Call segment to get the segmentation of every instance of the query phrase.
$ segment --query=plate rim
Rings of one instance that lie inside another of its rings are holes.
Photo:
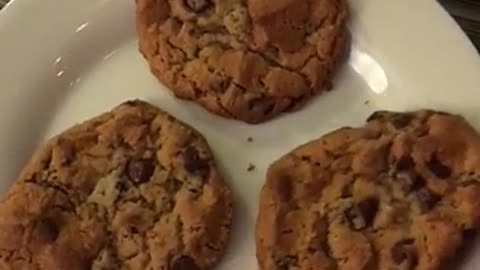
[[[0,71],[0,85],[12,85],[8,90],[0,91],[0,100],[9,100],[17,94],[22,94],[22,78],[26,77],[33,80],[47,76],[54,79],[55,75],[53,67],[55,59],[61,51],[63,45],[68,43],[76,34],[76,30],[97,10],[114,1],[118,1],[124,4],[129,0],[45,0],[41,1],[35,0],[12,0],[0,13],[0,37],[10,36],[6,43],[0,42],[0,59],[6,59],[7,63],[13,63],[23,56],[24,60],[14,65],[11,69]],[[471,69],[480,70],[480,63],[479,58],[473,45],[455,22],[435,0],[429,1],[419,1],[418,6],[429,9],[428,16],[442,20],[442,25],[447,26],[443,33],[450,42],[459,46],[459,58],[454,62],[464,64],[468,69],[465,76],[469,83],[480,82],[480,78],[474,78]],[[50,41],[48,49],[40,53],[36,51],[22,51],[43,39],[48,40],[52,38],[58,38],[56,43]],[[47,19],[52,23],[57,19],[67,21],[58,29],[52,29],[47,22],[39,26],[38,20]],[[406,0],[402,1],[392,0],[384,0],[382,4],[388,3],[394,5],[407,5],[418,0]],[[11,119],[0,114],[0,126]],[[33,14],[39,15],[35,20],[31,19],[25,21],[21,19]],[[39,75],[38,70],[49,64],[52,70],[44,70]],[[53,7],[63,11],[58,13],[47,9]],[[0,146],[4,141],[3,132],[0,131]],[[27,28],[27,31],[18,31],[19,26]],[[25,59],[34,61],[30,67]],[[73,11],[72,18],[68,17],[69,11]],[[422,54],[421,50],[412,53]],[[0,167],[3,164],[0,156]]]

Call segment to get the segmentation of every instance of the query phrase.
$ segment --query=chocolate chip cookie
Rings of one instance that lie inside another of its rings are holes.
[[[137,28],[140,50],[149,63],[152,73],[179,98],[195,101],[216,114],[250,123],[258,123],[269,119],[283,112],[298,109],[316,94],[329,90],[337,66],[348,48],[348,32],[346,26],[348,15],[346,0],[145,0],[136,0],[137,8]]]
[[[464,244],[465,236],[480,226],[480,136],[462,117],[445,113],[425,110],[405,113],[379,112],[373,114],[365,126],[358,128],[343,128],[299,147],[272,164],[268,171],[266,183],[262,191],[256,230],[257,256],[261,270],[311,269],[368,270],[435,270],[450,262]]]
[[[64,132],[38,149],[0,204],[0,269],[9,270],[87,270],[148,269],[181,270],[209,269],[220,257],[225,247],[231,224],[232,204],[230,192],[217,170],[212,155],[206,142],[199,133],[153,106],[141,101],[132,101],[123,104],[108,112]]]

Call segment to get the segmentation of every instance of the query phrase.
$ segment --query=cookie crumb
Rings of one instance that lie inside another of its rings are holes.
[[[370,100],[366,100],[364,103],[365,105],[369,105],[370,104]]]
[[[255,170],[256,166],[254,164],[250,163],[247,169],[250,173],[251,172]]]
[[[248,137],[247,140],[249,143],[253,142],[253,138],[252,137]]]

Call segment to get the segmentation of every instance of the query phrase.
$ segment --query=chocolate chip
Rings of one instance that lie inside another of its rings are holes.
[[[311,156],[302,156],[301,159],[302,161],[311,162]]]
[[[172,115],[168,115],[167,118],[169,122],[176,122],[176,120]]]
[[[401,171],[403,172],[399,172],[396,176],[396,180],[401,184],[403,190],[408,193],[409,192],[415,191],[420,189],[425,186],[425,181],[422,176],[421,176],[417,173],[413,171]]]
[[[467,240],[475,239],[477,234],[477,230],[475,229],[466,229],[462,232],[462,236],[464,240],[465,241],[469,241]]]
[[[297,263],[298,259],[296,256],[283,256],[275,259],[275,265],[277,269],[278,270],[288,270]]]
[[[386,111],[376,111],[367,118],[367,122],[373,121],[376,120],[381,120],[385,119],[385,115],[388,114]]]
[[[284,260],[280,260],[276,261],[276,266],[278,270],[288,270],[290,268],[290,264],[289,266],[288,261]]]
[[[154,172],[155,167],[154,165],[154,161],[151,159],[133,159],[128,162],[127,167],[127,174],[130,180],[133,182],[138,184],[143,183],[149,181]]]
[[[397,162],[395,165],[395,170],[398,171],[409,170],[415,167],[415,164],[413,158],[410,156],[402,156]]]
[[[199,270],[201,269],[196,263],[194,259],[189,256],[183,255],[181,256],[176,257],[171,261],[170,266],[170,270]]]
[[[439,178],[443,179],[451,177],[452,171],[450,168],[445,165],[438,159],[436,154],[433,154],[430,160],[427,164],[427,166],[432,173]]]
[[[275,104],[271,103],[273,104],[271,104],[265,109],[264,114],[266,115],[270,115],[273,111],[275,108]]]
[[[298,103],[292,100],[291,99],[288,105],[285,109],[286,112],[292,112],[297,110],[298,104]]]
[[[208,177],[209,172],[210,168],[208,160],[204,159],[201,158],[196,148],[191,147],[187,147],[183,153],[184,165],[186,170],[191,173],[194,174],[200,175],[204,177]]]
[[[416,192],[416,196],[421,212],[424,213],[430,210],[435,207],[435,206],[441,199],[441,197],[433,193],[433,192],[426,188],[422,188]]]
[[[263,110],[264,104],[264,100],[259,98],[260,99],[254,99],[249,101],[248,104],[248,109],[252,111],[258,111]]]
[[[139,232],[139,230],[134,226],[130,226],[129,229],[132,234],[138,234]]]
[[[115,187],[118,191],[123,192],[125,192],[127,190],[127,186],[125,181],[118,181],[115,185]]]
[[[378,200],[374,198],[368,198],[358,203],[356,207],[353,207],[345,211],[346,218],[349,223],[351,228],[355,230],[361,230],[367,227],[372,225],[378,210]]]
[[[54,242],[57,238],[60,232],[58,227],[56,223],[53,219],[49,218],[47,218],[40,220],[36,225],[36,235],[40,238],[42,242]]]
[[[228,88],[231,82],[232,81],[226,80],[222,80],[219,84],[219,86],[223,93],[227,88]]]
[[[409,124],[410,124],[414,117],[410,114],[404,113],[396,113],[385,111],[378,111],[376,112],[375,112],[367,118],[367,122],[373,121],[376,120],[381,120],[385,121],[386,120],[390,122],[396,129],[400,129],[405,127]]]
[[[361,230],[365,228],[366,228],[366,223],[356,207],[351,207],[353,208],[347,209],[344,213],[345,217],[347,220],[350,226],[353,230]]]
[[[210,0],[184,0],[184,3],[187,8],[191,11],[193,12],[200,13],[204,11],[209,8],[212,4]]]
[[[201,191],[201,190],[194,188],[189,188],[188,191],[195,195],[200,195]]]
[[[227,90],[231,83],[231,80],[226,78],[213,83],[212,86],[213,90],[217,91],[219,93],[223,93]],[[214,72],[213,70],[212,72]]]
[[[413,116],[409,114],[403,113],[395,113],[391,115],[390,121],[392,124],[396,129],[400,129],[404,128],[410,124],[413,118]]]
[[[400,246],[397,244],[392,248],[391,253],[393,261],[397,264],[400,264],[407,259],[408,255],[408,254],[403,248],[403,246]]]
[[[415,248],[413,244],[414,243],[413,239],[407,239],[409,240],[404,240],[399,242],[395,244],[391,250],[391,256],[394,263],[398,265],[402,265],[406,267],[405,269],[414,269],[415,267],[418,263],[418,256]]]
[[[135,107],[136,106],[140,106],[143,102],[139,100],[129,100],[125,102],[124,101],[123,105]]]
[[[341,198],[347,198],[352,196],[353,190],[353,182],[352,182],[350,183],[349,183],[342,187],[341,194]]]
[[[373,198],[368,198],[364,200],[360,202],[359,201],[358,207],[360,211],[360,212],[364,219],[367,226],[370,226],[373,222],[378,210],[379,203],[377,199]]]

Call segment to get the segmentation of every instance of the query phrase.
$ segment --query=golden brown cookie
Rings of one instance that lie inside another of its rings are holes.
[[[218,172],[208,145],[199,133],[159,109],[142,101],[131,101],[117,107],[111,111],[65,131],[38,149],[0,204],[0,270],[71,270],[162,269],[166,270],[207,269],[218,261],[225,247],[230,229],[232,214],[231,194]]]
[[[258,123],[269,119],[283,112],[298,109],[314,95],[330,89],[333,76],[340,59],[348,46],[348,33],[346,25],[348,14],[345,0],[144,0],[136,0],[137,8],[137,28],[140,50],[149,63],[153,74],[180,98],[195,101],[216,114],[250,123]]]
[[[480,226],[480,136],[462,117],[433,111],[422,111],[398,113],[384,111],[373,114],[363,128],[343,128],[297,148],[271,165],[262,191],[256,229],[257,256],[261,270],[311,269],[338,270],[437,270],[453,258],[464,243],[464,235]]]

